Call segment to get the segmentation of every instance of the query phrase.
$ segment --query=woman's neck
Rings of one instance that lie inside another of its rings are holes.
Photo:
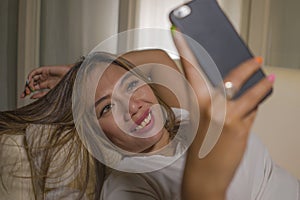
[[[162,131],[163,131],[162,135],[158,142],[156,143],[152,146],[143,152],[144,153],[148,152],[149,153],[153,152],[154,155],[155,153],[155,152],[167,146],[170,142],[170,134],[167,130],[167,129],[164,128]]]

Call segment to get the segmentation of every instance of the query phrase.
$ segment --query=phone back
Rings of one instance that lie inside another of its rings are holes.
[[[216,0],[194,0],[172,11],[169,16],[171,21],[180,31],[193,39],[203,47],[215,63],[223,79],[234,67],[235,67],[244,61],[253,57],[252,54],[238,34],[218,4]],[[186,41],[190,46],[201,67],[213,85],[216,86],[220,83],[220,76],[216,74],[216,70],[211,67],[205,60],[203,53],[195,48],[195,45],[189,40]],[[239,96],[250,87],[265,76],[262,70],[259,70],[247,81],[235,97]]]

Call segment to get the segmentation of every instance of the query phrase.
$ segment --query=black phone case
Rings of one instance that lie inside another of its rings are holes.
[[[173,14],[176,9],[171,12],[169,16],[171,23],[178,27],[181,32],[190,37],[202,46],[210,56],[216,65],[223,79],[234,67],[236,67],[244,61],[253,57],[253,55],[238,34],[231,23],[218,4],[216,0],[194,0],[183,5],[188,6],[191,10],[190,14],[182,18],[179,18]],[[214,87],[220,84],[220,76],[216,74],[216,70],[212,69],[211,65],[205,62],[203,52],[195,50],[195,45],[191,43],[191,40],[186,40],[195,55],[201,67]],[[238,97],[246,90],[260,80],[265,77],[265,75],[262,70],[258,70],[243,86],[234,98]]]

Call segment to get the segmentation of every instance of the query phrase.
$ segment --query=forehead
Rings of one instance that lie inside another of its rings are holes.
[[[128,71],[121,67],[115,64],[110,64],[105,70],[103,73],[100,73],[96,90],[96,97],[99,97],[113,90],[114,87],[122,78]]]
[[[115,64],[110,64],[105,70],[101,76],[99,77],[99,81],[98,85],[101,86],[106,83],[110,83],[110,84],[118,82],[128,71],[123,68],[122,67]]]

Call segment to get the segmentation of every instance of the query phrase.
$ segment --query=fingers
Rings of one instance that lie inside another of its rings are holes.
[[[275,76],[272,74],[263,79],[255,85],[253,86],[247,91],[239,98],[236,101],[237,104],[236,109],[240,111],[241,115],[247,116],[246,115],[250,112],[255,109],[258,105],[265,97],[270,91],[271,90],[275,80]]]
[[[242,96],[237,99],[230,101],[229,104],[233,104],[234,109],[237,117],[244,117],[257,107],[258,105],[271,89],[274,81],[274,75],[270,75],[257,83],[246,91]],[[236,68],[229,73],[224,80],[224,82],[231,81],[234,86],[234,88],[237,92],[243,85],[253,74],[259,70],[262,64],[262,57],[255,57],[257,58],[250,59],[244,62]]]
[[[20,97],[23,98],[24,98],[29,95],[33,92],[37,90],[43,89],[47,89],[43,85],[47,85],[48,84],[43,82],[47,82],[47,80],[49,68],[48,66],[42,66],[44,67],[37,68],[31,71],[28,75],[28,77],[26,81],[24,90]],[[41,83],[43,83],[43,84],[42,86]]]
[[[52,89],[51,85],[55,85],[50,83],[52,82],[48,80],[44,80],[46,81],[37,81],[36,84],[35,82],[33,87],[31,87],[27,84],[26,85],[24,90],[20,97],[23,98],[24,98],[29,95],[35,92],[30,98],[32,99],[36,99],[41,97],[48,93],[48,91],[40,91],[42,90],[47,89]],[[27,81],[25,82],[27,83]]]
[[[34,83],[38,77],[42,75],[43,70],[39,68],[35,68],[37,69],[32,70],[28,75],[25,85],[24,91],[22,93],[20,97],[23,98],[27,97],[25,96],[32,94],[30,93],[35,91],[34,84]]]
[[[187,44],[183,34],[178,31],[173,31],[172,34],[175,45],[176,46],[179,53],[180,58],[182,62],[184,69],[194,68],[194,66],[198,66],[198,63],[195,57]]]
[[[28,75],[28,81],[31,82],[31,81],[35,76],[40,75],[43,73],[44,69],[41,67],[42,68],[37,68],[31,71]]]
[[[25,85],[25,88],[20,96],[20,98],[25,98],[28,94],[29,96],[30,92],[29,87],[28,89]]]
[[[239,91],[240,89],[244,84],[256,71],[260,69],[262,64],[262,59],[259,57],[255,57],[257,58],[250,59],[246,61],[241,64],[236,68],[233,70],[225,77],[224,82],[226,82],[228,81],[232,82],[234,86],[236,91]]]
[[[48,93],[48,91],[44,91],[42,92],[38,92],[34,94],[29,98],[33,99],[38,99],[44,96]]]
[[[29,95],[33,92],[35,92],[38,88],[39,90],[38,84],[35,84],[35,86],[33,82],[35,81],[32,81],[34,79],[31,79],[31,82],[30,83],[28,79],[27,78],[25,85],[24,91],[22,93],[20,97],[23,98],[24,98]]]
[[[45,67],[39,67],[41,68],[37,68],[31,71],[28,76],[28,87],[32,90],[34,90],[35,83],[37,83],[41,78],[46,69]]]
[[[32,93],[30,92],[34,92],[34,91],[33,87],[30,87],[29,84],[29,80],[27,79],[26,81],[24,90],[21,95],[20,98],[23,98],[30,94]]]
[[[197,97],[202,100],[200,101],[199,102],[200,108],[205,107],[209,104],[210,100],[210,86],[211,86],[209,82],[206,78],[201,71],[197,60],[188,45],[185,39],[183,34],[178,31],[174,30],[172,32],[173,39],[176,47],[179,53],[180,58],[183,69],[184,72],[187,79],[196,93]]]

